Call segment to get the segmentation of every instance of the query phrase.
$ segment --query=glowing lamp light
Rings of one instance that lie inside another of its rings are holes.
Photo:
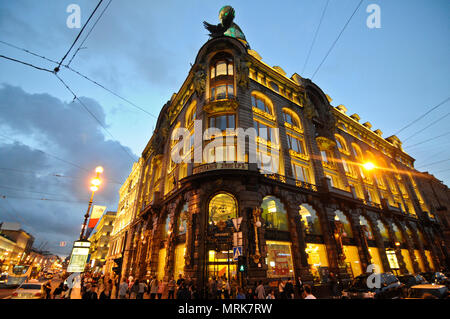
[[[395,242],[396,247],[397,246],[400,246],[400,242],[396,241],[398,242]]]
[[[99,178],[95,178],[91,180],[91,184],[97,186],[99,186],[101,184],[101,180]]]
[[[96,185],[92,185],[90,188],[90,190],[94,192],[98,190],[98,187]]]
[[[101,166],[96,167],[96,171],[95,169],[96,173],[103,173],[103,167]]]
[[[369,171],[374,169],[375,167],[375,166],[372,162],[368,162],[364,164],[363,165],[364,169],[368,170]]]

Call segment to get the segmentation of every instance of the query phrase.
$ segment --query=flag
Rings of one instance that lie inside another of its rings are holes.
[[[92,211],[89,222],[88,227],[89,228],[95,228],[96,225],[98,221],[103,214],[106,209],[106,206],[100,206],[94,205]]]

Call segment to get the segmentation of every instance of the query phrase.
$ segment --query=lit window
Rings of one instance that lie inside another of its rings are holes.
[[[322,231],[319,219],[315,210],[308,204],[303,204],[299,206],[299,212],[306,234],[317,235],[322,235]]]
[[[252,106],[257,108],[269,114],[272,114],[271,110],[267,102],[260,98],[253,95],[252,96]]]
[[[273,196],[266,196],[263,200],[261,207],[263,211],[262,216],[265,222],[266,228],[273,229],[283,231],[288,231],[287,213],[283,205],[279,199]]]
[[[219,129],[224,132],[227,128],[234,129],[235,129],[235,115],[233,114],[226,114],[228,115],[223,115],[212,117],[210,117],[209,122],[209,126],[210,128],[214,128],[214,127]]]
[[[288,143],[288,147],[296,152],[302,154],[306,154],[303,140],[301,140],[288,134],[287,137]]]
[[[221,193],[216,195],[210,200],[209,205],[209,224],[216,224],[221,221],[225,222],[232,219],[237,217],[237,205],[236,201],[233,196],[227,193]]]
[[[293,163],[292,166],[293,173],[296,180],[298,180],[309,183],[309,171],[306,167]]]

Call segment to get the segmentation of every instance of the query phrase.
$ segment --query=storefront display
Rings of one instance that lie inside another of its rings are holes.
[[[267,247],[268,252],[266,261],[268,266],[267,277],[270,278],[281,278],[294,277],[292,257],[291,248],[291,243],[287,242],[271,241],[266,241]]]
[[[186,245],[184,244],[180,244],[175,247],[175,255],[174,262],[175,260],[174,269],[174,278],[178,278],[180,274],[184,276],[185,255],[186,249]]]
[[[361,274],[362,272],[358,249],[356,246],[349,246],[345,245],[343,246],[344,250],[344,253],[346,258],[345,261],[350,267],[351,273],[352,271],[352,276],[353,278]]]
[[[324,244],[315,244],[307,243],[305,251],[308,255],[308,263],[315,282],[322,282],[321,269],[328,268],[328,261],[326,247]]]
[[[374,247],[369,247],[368,249],[370,254],[372,258],[372,263],[378,266],[380,271],[380,272],[384,272],[384,268],[382,263],[381,260],[378,248]]]
[[[412,262],[409,251],[405,249],[403,249],[402,248],[401,253],[403,257],[404,262],[406,266],[407,271],[411,274],[414,274],[414,268],[413,270]]]

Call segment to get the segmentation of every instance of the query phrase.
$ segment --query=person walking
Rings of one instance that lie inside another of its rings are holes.
[[[82,299],[85,300],[97,300],[98,298],[97,293],[92,289],[92,285],[89,283],[87,283],[85,288],[86,288],[82,296]]]
[[[239,286],[237,291],[236,298],[237,299],[246,299],[246,297],[244,293],[244,290],[240,287]]]
[[[294,287],[290,278],[286,283],[284,289],[285,295],[287,299],[294,299]]]
[[[147,289],[145,282],[142,280],[138,280],[138,287],[136,295],[136,299],[143,299],[144,295],[144,294]]]
[[[174,299],[175,295],[176,282],[173,277],[169,280],[168,287],[168,299]]]
[[[259,284],[256,289],[255,292],[257,296],[257,299],[266,299],[266,295],[264,286],[262,281],[259,281]]]
[[[124,277],[122,280],[122,281],[119,286],[119,299],[128,299],[126,298],[128,291],[128,285]]]
[[[161,280],[159,283],[158,287],[157,296],[158,299],[162,299],[162,297],[165,291],[166,283]]]
[[[155,275],[150,283],[149,289],[150,291],[150,299],[155,299],[158,292],[158,288],[159,282]]]
[[[50,281],[48,281],[44,284],[43,288],[44,288],[45,295],[45,299],[51,299],[51,285]]]
[[[131,287],[130,292],[130,299],[137,299],[137,295],[139,290],[139,281],[140,280],[136,279]]]
[[[269,293],[266,298],[267,299],[275,299],[275,296],[274,291],[272,288],[269,292]]]
[[[62,299],[63,290],[64,288],[64,282],[61,282],[59,286],[54,290],[53,295],[53,299]]]
[[[312,294],[311,290],[311,287],[309,285],[305,285],[304,288],[304,299],[318,299]]]
[[[301,298],[301,297],[303,293],[303,283],[300,276],[298,276],[296,284],[297,292],[299,297]]]
[[[283,281],[281,279],[279,282],[278,289],[279,299],[286,299],[285,290],[284,292],[285,285]]]

